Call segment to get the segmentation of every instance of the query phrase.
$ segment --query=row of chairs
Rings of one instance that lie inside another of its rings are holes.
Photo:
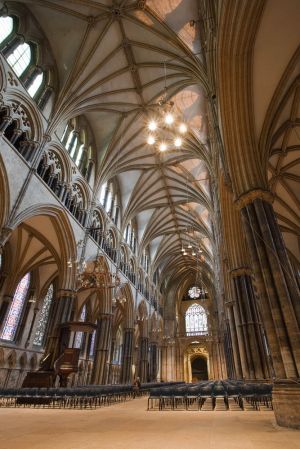
[[[170,387],[155,388],[151,390],[148,400],[148,410],[244,410],[272,410],[272,384],[252,384],[236,381],[204,381],[196,384],[188,384]]]
[[[131,385],[126,384],[124,385],[96,385],[71,388],[0,388],[0,407],[21,407],[64,408],[77,408],[81,409],[88,408],[94,408],[111,405],[115,403],[123,402],[133,397],[133,389]],[[141,384],[141,393],[148,393],[157,383]],[[178,383],[172,382],[161,384],[167,387],[171,387]]]

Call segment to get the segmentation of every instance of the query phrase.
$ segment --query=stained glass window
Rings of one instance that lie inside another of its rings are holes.
[[[76,348],[80,349],[81,347],[83,336],[83,332],[76,332],[75,336],[74,345],[73,347]],[[82,308],[82,309],[79,321],[85,321],[86,317],[86,306],[85,304]]]
[[[192,304],[187,310],[185,315],[186,331],[186,336],[201,335],[206,335],[208,331],[207,315],[205,309],[201,305],[197,304]]]
[[[30,273],[27,273],[21,280],[18,285],[15,292],[9,312],[1,335],[1,339],[12,341],[14,340],[20,319],[23,308],[25,302],[29,287],[30,283]]]
[[[1,43],[12,33],[13,29],[13,19],[10,17],[0,17],[0,43]]]
[[[23,43],[18,46],[13,52],[13,53],[8,56],[7,60],[10,65],[15,72],[17,76],[19,76],[23,73],[30,63],[31,59],[31,51],[30,47],[27,43]]]
[[[43,342],[45,332],[49,316],[50,309],[53,297],[53,290],[54,292],[53,284],[51,284],[48,289],[43,301],[43,303],[35,335],[33,343],[35,345],[41,346]]]

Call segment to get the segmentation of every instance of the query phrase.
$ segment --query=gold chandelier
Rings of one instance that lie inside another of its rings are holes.
[[[173,101],[169,101],[164,97],[158,102],[156,110],[152,114],[147,124],[147,145],[154,147],[159,151],[162,152],[169,150],[179,150],[183,144],[183,139],[188,129],[186,124],[178,115],[175,110],[174,103]]]
[[[108,272],[106,268],[102,257],[100,256],[90,263],[83,262],[82,266],[82,270],[80,270],[78,278],[78,282],[79,286],[78,290],[94,288],[97,289],[102,289],[104,290],[118,288],[121,284],[121,280],[119,276],[118,271],[115,273]]]
[[[151,113],[147,126],[147,138],[146,140],[148,145],[156,148],[160,152],[164,152],[168,150],[178,150],[182,148],[184,135],[187,133],[188,129],[187,125],[184,120],[180,117],[178,112],[177,112],[173,101],[169,100],[167,82],[167,64],[165,60],[164,65],[164,93],[162,97],[158,102],[155,109]]]

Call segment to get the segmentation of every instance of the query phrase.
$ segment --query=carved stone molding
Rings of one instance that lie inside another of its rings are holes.
[[[13,231],[13,229],[8,227],[4,227],[1,229],[0,236],[0,248],[4,246],[9,239]]]
[[[271,204],[272,204],[274,200],[274,196],[273,195],[270,191],[260,189],[257,189],[250,191],[240,196],[235,202],[236,205],[238,209],[241,209],[249,204],[253,202],[257,199],[261,199]]]
[[[198,355],[202,355],[206,357],[207,357],[208,354],[206,349],[204,347],[200,347],[198,346],[196,347],[192,347],[188,348],[187,353],[189,356]]]
[[[236,269],[235,269],[230,272],[232,278],[237,277],[245,275],[251,275],[251,269],[247,267],[240,267]]]
[[[65,297],[74,297],[76,296],[76,292],[74,290],[68,289],[61,289],[57,291],[56,297],[57,299]]]

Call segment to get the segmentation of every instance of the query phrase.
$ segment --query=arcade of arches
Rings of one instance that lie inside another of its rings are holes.
[[[17,388],[44,363],[54,372],[65,349],[77,349],[78,365],[63,382],[70,387],[98,384],[127,384],[139,377],[142,382],[197,381],[207,379],[229,379],[274,382],[273,393],[289,422],[292,406],[300,412],[300,111],[299,78],[300,56],[299,0],[53,0],[0,1],[0,377],[0,388]],[[178,129],[167,122],[160,131],[171,140],[157,146],[153,136],[159,108],[169,109],[181,123]],[[86,284],[81,280],[99,266],[106,283],[119,277],[120,287]]]

